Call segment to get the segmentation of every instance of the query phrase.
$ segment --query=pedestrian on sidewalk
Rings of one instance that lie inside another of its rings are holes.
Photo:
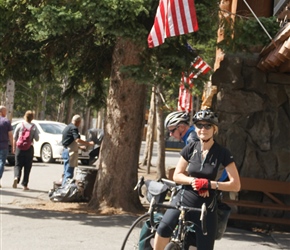
[[[10,121],[6,118],[7,110],[5,106],[0,106],[0,181],[1,179],[4,171],[5,165],[9,150],[9,140],[12,148],[13,140],[13,136],[12,127]],[[0,187],[1,189],[1,185],[0,183]]]
[[[39,141],[39,134],[37,129],[35,125],[31,122],[34,118],[34,114],[31,110],[27,110],[24,116],[24,121],[19,123],[16,127],[14,132],[13,139],[13,146],[12,150],[15,156],[14,178],[12,187],[17,189],[17,185],[20,181],[22,173],[22,169],[24,168],[24,172],[23,177],[21,184],[23,186],[23,190],[25,191],[29,190],[28,186],[29,178],[32,166],[34,154],[33,140]],[[24,135],[25,131],[29,131],[27,141],[24,141]],[[26,144],[23,148],[22,143]]]
[[[62,143],[64,147],[64,150],[62,154],[63,159],[64,163],[64,171],[62,183],[62,187],[64,187],[68,179],[72,179],[74,175],[74,168],[78,166],[78,150],[80,146],[78,145],[81,144],[87,146],[93,146],[95,142],[91,141],[88,142],[81,139],[80,140],[80,136],[78,128],[81,124],[82,119],[81,119],[80,115],[74,115],[70,124],[65,127],[62,134],[63,135],[62,139]]]

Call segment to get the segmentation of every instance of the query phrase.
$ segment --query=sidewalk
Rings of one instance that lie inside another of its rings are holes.
[[[120,249],[122,241],[135,217],[128,215],[123,215],[103,216],[91,214],[80,213],[77,211],[73,211],[77,205],[73,204],[54,203],[49,200],[47,192],[51,188],[54,180],[58,180],[61,175],[63,168],[61,164],[47,164],[34,162],[29,182],[30,191],[22,191],[21,186],[16,189],[12,189],[13,171],[13,167],[6,166],[5,171],[3,175],[0,192],[0,205],[1,203],[0,220],[1,224],[0,231],[0,250],[48,250],[79,249],[116,250]],[[251,250],[290,249],[290,233],[280,232],[274,232],[269,235],[233,228],[228,228],[224,238],[216,242],[215,250]],[[64,207],[64,211],[58,211],[54,208]]]

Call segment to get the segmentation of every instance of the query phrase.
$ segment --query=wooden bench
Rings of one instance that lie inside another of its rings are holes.
[[[241,177],[241,192],[245,191],[259,192],[264,194],[262,202],[257,200],[253,201],[247,200],[247,196],[245,193],[241,199],[241,193],[238,200],[223,199],[225,203],[239,207],[262,209],[277,211],[290,212],[290,182],[286,182],[260,179]],[[239,220],[252,221],[273,224],[277,224],[290,225],[290,218],[277,218],[273,216],[256,215],[246,214],[239,213],[231,213],[230,219]],[[281,198],[285,198],[288,199],[288,204],[284,203]]]

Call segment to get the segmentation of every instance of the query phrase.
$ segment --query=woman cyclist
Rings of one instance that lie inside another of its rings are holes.
[[[194,115],[193,119],[199,141],[194,141],[189,144],[181,151],[181,155],[173,176],[174,181],[179,184],[182,184],[182,188],[171,203],[178,203],[185,206],[194,207],[201,207],[203,203],[206,203],[207,209],[207,235],[203,235],[199,219],[200,214],[196,212],[189,212],[186,219],[195,222],[196,246],[197,250],[212,250],[214,247],[217,223],[216,200],[215,190],[230,191],[240,191],[240,182],[239,175],[233,157],[229,151],[214,141],[213,137],[218,131],[218,118],[211,110],[201,110]],[[168,243],[175,227],[177,223],[180,211],[173,209],[168,209],[158,227],[154,242],[154,250],[163,250]],[[218,182],[219,179],[224,169],[228,172],[228,180],[224,182]]]

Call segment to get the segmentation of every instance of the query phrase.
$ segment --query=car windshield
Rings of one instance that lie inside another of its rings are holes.
[[[65,124],[56,124],[46,123],[42,123],[40,124],[39,124],[43,131],[47,133],[54,134],[62,134],[62,132],[66,126]]]

